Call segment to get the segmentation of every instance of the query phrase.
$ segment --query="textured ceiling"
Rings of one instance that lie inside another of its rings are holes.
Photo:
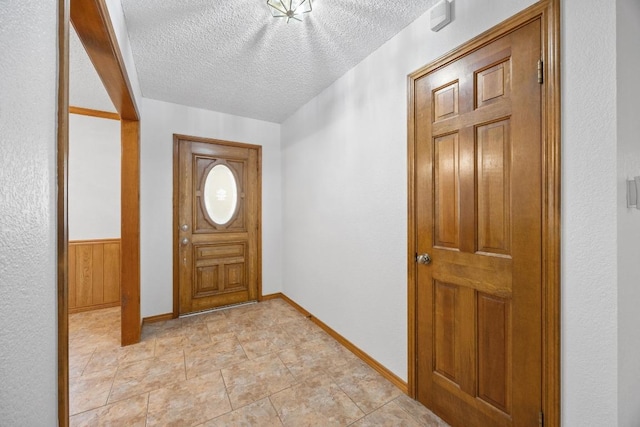
[[[314,0],[312,13],[305,15],[303,22],[291,21],[288,25],[285,20],[272,18],[265,0],[184,0],[178,1],[156,0],[121,0],[143,95],[150,98],[274,122],[281,122],[427,10],[436,0],[383,1],[379,0]]]
[[[71,106],[111,112],[116,112],[115,108],[108,95],[99,77],[77,35],[75,30],[71,25],[70,34],[69,73],[69,103]]]

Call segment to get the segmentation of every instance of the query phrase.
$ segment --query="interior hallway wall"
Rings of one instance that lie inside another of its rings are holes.
[[[121,148],[120,121],[74,114],[70,114],[69,125],[69,165],[68,210],[69,240],[90,240],[120,238],[121,225],[120,216]]]
[[[51,426],[56,424],[57,410],[56,209],[56,187],[57,69],[57,31],[58,1],[11,2],[11,6],[0,7],[0,122],[0,255],[0,312],[3,318],[0,332],[0,426]]]
[[[615,3],[596,0],[563,0],[562,5],[562,182],[562,413],[563,425],[618,425],[618,401],[630,398],[618,395],[617,266],[616,81],[616,16]]]
[[[141,140],[141,309],[143,317],[172,312],[173,288],[172,256],[173,134],[179,134],[262,145],[262,261],[263,265],[262,274],[263,294],[280,293],[282,280],[282,259],[281,246],[282,224],[280,141],[280,125],[273,123],[240,117],[143,98],[142,105]]]
[[[624,427],[640,426],[640,309],[640,231],[640,210],[626,208],[626,180],[640,175],[640,108],[638,104],[640,97],[640,84],[637,74],[640,69],[640,2],[636,0],[617,0],[617,63],[618,161],[618,231],[618,331],[619,349],[618,360],[619,426]]]
[[[428,11],[299,110],[283,123],[284,247],[284,292],[401,378],[407,378],[407,104],[407,75],[417,69],[533,3],[529,0],[513,0],[487,1],[456,0],[453,5],[455,20],[437,33],[430,30]],[[336,46],[336,55],[342,54]]]
[[[428,16],[422,16],[289,118],[283,125],[284,263],[284,292],[400,377],[406,378],[407,367],[406,258],[406,173],[407,92],[406,75],[533,3],[529,1],[454,1],[455,21],[436,34],[428,30]],[[566,0],[562,2],[563,131],[562,318],[562,425],[616,425],[618,412],[616,183],[616,145],[615,4],[591,0]],[[632,401],[630,396],[620,396],[621,401]]]

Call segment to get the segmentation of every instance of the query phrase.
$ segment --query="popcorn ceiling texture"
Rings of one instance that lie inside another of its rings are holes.
[[[163,0],[122,0],[134,58],[144,97],[278,123],[285,119],[427,10],[436,0],[396,1],[363,0],[355,1],[313,1],[313,13],[305,15],[304,22],[291,21],[288,25],[285,20],[272,18],[265,0],[236,0],[228,2],[205,0],[170,2]]]

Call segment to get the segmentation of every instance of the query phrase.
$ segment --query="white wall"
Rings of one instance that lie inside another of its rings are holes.
[[[618,323],[619,425],[625,427],[640,426],[640,309],[640,230],[640,210],[626,208],[626,179],[640,175],[640,109],[638,105],[640,98],[640,84],[636,75],[640,67],[640,2],[636,0],[617,0],[617,61],[618,167],[617,193],[618,198]]]
[[[454,4],[456,20],[437,33],[429,30],[428,12],[415,21],[283,123],[284,265],[284,292],[338,332],[403,379],[407,379],[407,222],[407,75],[413,71],[531,4],[531,0],[492,0],[490,9],[485,1],[457,0]]]
[[[284,292],[402,378],[406,378],[407,367],[406,338],[406,74],[526,7],[531,1],[485,1],[457,0],[454,5],[456,21],[436,34],[429,31],[426,16],[421,17],[283,123],[284,265]],[[617,425],[617,262],[616,223],[617,209],[616,142],[615,9],[611,3],[589,0],[564,0],[562,10],[563,123],[562,360],[562,425]]]
[[[81,240],[119,238],[121,225],[120,218],[120,184],[121,142],[119,121],[81,115],[71,114],[69,126],[69,155],[68,214],[69,240]]]
[[[57,1],[46,1],[16,2],[0,7],[0,127],[0,250],[0,312],[3,316],[0,337],[0,426],[56,426],[57,414],[57,354],[55,202],[56,193],[55,174],[57,83]]]
[[[595,0],[567,0],[562,3],[562,118],[563,122],[562,179],[562,391],[563,425],[617,425],[617,269],[616,250],[617,183],[616,168],[616,46],[615,42],[616,12],[614,3]]]
[[[263,294],[281,292],[282,272],[281,236],[282,232],[281,197],[280,126],[276,124],[142,98],[141,142],[141,311],[143,317],[172,312],[172,237],[173,133],[262,145],[262,175],[263,195],[262,206]]]

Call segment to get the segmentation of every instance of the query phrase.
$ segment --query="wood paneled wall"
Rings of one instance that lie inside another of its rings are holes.
[[[103,240],[79,241],[69,241],[69,312],[72,313],[116,306],[120,305],[120,264],[121,250],[120,239],[107,239]]]

